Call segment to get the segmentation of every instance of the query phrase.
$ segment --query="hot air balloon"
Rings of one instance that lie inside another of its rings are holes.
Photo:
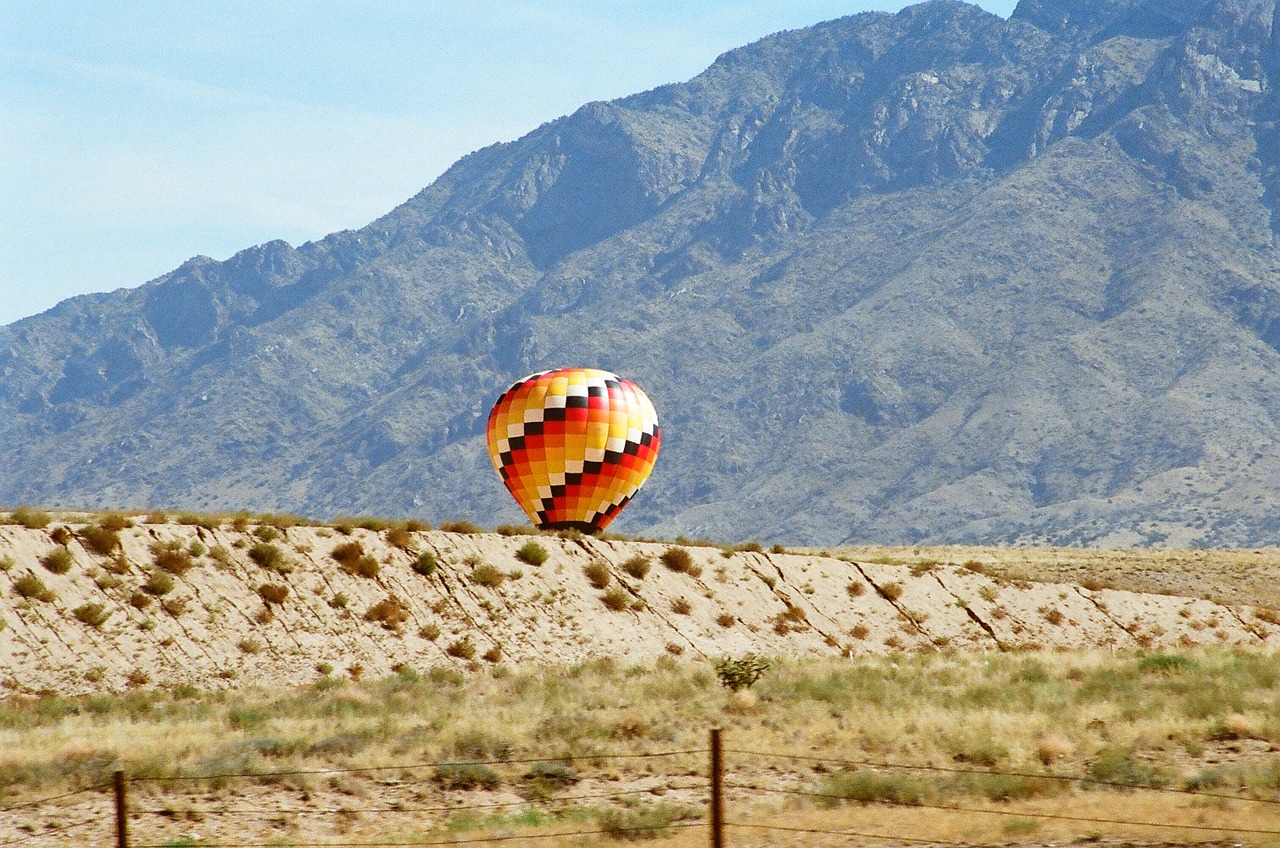
[[[579,367],[533,373],[511,385],[495,403],[487,423],[487,440],[491,461],[509,491],[535,526],[545,529],[576,529],[595,534],[605,529],[637,492],[652,470],[662,439],[653,403],[634,383],[607,371]]]

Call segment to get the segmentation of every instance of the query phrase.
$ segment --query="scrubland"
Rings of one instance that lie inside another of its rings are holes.
[[[644,543],[430,531],[420,527],[284,528],[268,543],[270,521],[203,528],[203,539],[226,543],[225,569],[205,551],[171,571],[155,564],[178,549],[191,555],[191,525],[153,521],[119,532],[133,570],[104,568],[118,552],[93,553],[91,520],[67,521],[69,562],[41,565],[56,542],[33,542],[12,524],[0,536],[14,541],[2,645],[12,653],[0,718],[0,843],[110,845],[111,774],[119,767],[129,778],[134,845],[426,844],[501,839],[555,846],[644,837],[656,845],[706,844],[710,728],[722,728],[729,845],[839,845],[917,840],[1027,844],[1085,838],[1188,843],[1227,839],[1280,845],[1280,669],[1267,606],[1213,607],[1227,581],[1220,572],[1251,552],[1169,552],[1170,562],[1184,561],[1187,595],[1132,596],[1125,592],[1152,578],[1154,551],[1126,572],[1132,553],[1076,552],[1109,566],[1105,585],[1040,584],[1062,552],[981,549],[832,551],[855,563],[818,555]],[[116,669],[120,673],[166,651],[215,654],[234,674],[195,681],[174,662],[151,665],[147,678],[115,684],[90,664],[63,689],[16,677],[13,664],[54,657],[54,639],[83,651],[117,652],[147,620],[156,636]],[[1065,637],[1082,597],[1127,627],[1120,605],[1189,625],[1177,638],[1143,625],[1129,640],[1087,645]],[[613,629],[613,650],[533,654],[502,626],[528,607],[540,610],[543,639],[571,640]],[[1020,616],[1040,629],[1022,642],[943,637],[952,615],[996,628]],[[128,602],[159,570],[178,587],[152,599],[190,594],[189,610],[137,610]],[[749,654],[770,661],[757,683],[734,692],[722,684],[716,660]],[[243,605],[237,629],[219,635],[207,608]],[[20,594],[21,575],[38,575],[59,597],[46,602]],[[449,594],[470,596],[457,615],[418,620]],[[275,544],[291,568],[258,551],[266,566],[251,559],[256,545]],[[404,599],[381,619],[366,614],[389,596]],[[348,592],[350,616],[329,604],[338,590]],[[1240,641],[1213,637],[1236,617]],[[307,583],[313,570],[331,581],[320,595]],[[308,619],[307,603],[332,611],[333,619]],[[555,617],[573,617],[581,629],[554,630]],[[450,649],[468,636],[476,651],[460,657]],[[609,591],[628,593],[624,610],[610,606]]]

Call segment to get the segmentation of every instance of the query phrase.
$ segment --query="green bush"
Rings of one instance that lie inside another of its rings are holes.
[[[490,766],[480,763],[442,763],[435,768],[434,780],[445,790],[482,788],[491,790],[497,788],[502,783],[497,773]]]
[[[436,571],[438,564],[436,557],[431,551],[422,551],[418,556],[412,566],[414,571],[420,575],[429,577]]]
[[[701,818],[701,812],[695,806],[665,802],[652,805],[642,804],[627,808],[608,808],[600,815],[599,822],[601,829],[615,839],[652,839],[667,835],[673,823],[683,820]]]
[[[49,571],[55,574],[66,574],[74,564],[74,559],[68,548],[60,546],[39,559],[41,564]]]
[[[585,575],[592,586],[597,589],[606,589],[612,581],[612,576],[606,563],[597,559],[590,562],[584,566],[583,570]]]
[[[167,594],[173,590],[175,585],[174,579],[169,573],[154,567],[149,574],[148,580],[143,584],[142,589],[148,594],[155,596],[162,596]]]
[[[117,531],[100,524],[85,527],[78,534],[82,543],[88,550],[103,556],[109,556],[122,545]]]
[[[672,547],[662,553],[659,558],[668,569],[680,573],[689,573],[694,566],[692,557],[688,551],[682,548]]]
[[[520,547],[516,553],[517,558],[526,563],[535,566],[539,566],[546,562],[549,556],[548,551],[541,545],[537,542],[531,540],[526,542]]]
[[[14,589],[22,597],[51,603],[58,596],[50,589],[33,573],[29,572],[14,580]]]
[[[43,529],[50,523],[51,517],[45,512],[25,505],[19,507],[10,514],[10,521],[29,529]]]
[[[621,566],[622,570],[629,575],[637,579],[644,579],[650,571],[651,561],[648,556],[640,554],[636,554],[625,561]]]
[[[631,595],[623,588],[616,586],[606,591],[602,596],[602,601],[607,608],[613,611],[624,611],[630,608],[631,604]]]
[[[483,528],[467,520],[449,520],[441,523],[439,529],[443,532],[458,534],[470,535],[483,532]]]
[[[76,618],[87,625],[96,629],[100,627],[109,617],[111,613],[105,610],[103,605],[95,603],[87,603],[75,608],[73,613]]]
[[[734,692],[748,688],[755,684],[760,678],[771,666],[770,661],[752,654],[750,654],[738,659],[723,658],[714,664],[717,677],[722,685]]]
[[[248,553],[250,559],[262,567],[280,573],[287,573],[291,570],[284,552],[274,544],[267,542],[257,542],[250,549]]]
[[[507,575],[491,564],[482,562],[474,566],[470,579],[472,583],[492,589],[498,588],[507,579]]]
[[[887,803],[907,805],[917,805],[925,802],[930,794],[927,785],[915,777],[900,774],[842,769],[828,776],[820,785],[819,792],[829,805],[844,801],[851,801],[864,804],[875,803]]]
[[[1138,759],[1132,749],[1114,745],[1103,748],[1088,769],[1088,779],[1102,783],[1117,784],[1133,787],[1143,787],[1158,788],[1167,785],[1168,779],[1166,775],[1154,766]]]
[[[150,549],[153,556],[153,565],[165,571],[178,576],[183,576],[195,566],[193,558],[187,551],[182,549],[181,544],[177,539],[166,543],[155,542]]]

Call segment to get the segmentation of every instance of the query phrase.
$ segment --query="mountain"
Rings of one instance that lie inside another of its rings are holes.
[[[422,192],[370,225],[295,248],[275,241],[218,262],[202,256],[139,288],[76,298],[0,330],[0,503],[466,517],[491,522],[520,520],[485,457],[482,428],[490,403],[516,377],[571,363],[609,368],[638,381],[658,406],[665,442],[653,478],[614,526],[623,531],[833,544],[841,541],[1227,545],[1280,544],[1280,97],[1280,14],[1275,0],[1023,0],[1008,21],[954,0],[935,0],[892,13],[862,14],[772,36],[725,54],[694,80],[579,109],[516,140],[467,155]]]

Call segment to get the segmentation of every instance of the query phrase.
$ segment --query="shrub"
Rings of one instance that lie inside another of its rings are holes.
[[[270,525],[261,525],[256,528],[253,535],[262,542],[273,542],[281,537],[281,533],[279,529]]]
[[[660,560],[668,569],[680,573],[688,573],[692,569],[694,565],[692,557],[688,551],[682,548],[670,547],[660,555]]]
[[[737,621],[736,617],[731,614],[725,613],[717,616],[716,620],[717,624],[725,628],[732,627]]]
[[[346,573],[371,579],[377,577],[380,571],[380,565],[374,557],[365,553],[361,544],[357,541],[350,541],[337,546],[330,555]]]
[[[173,617],[177,618],[184,614],[188,609],[189,599],[180,597],[173,597],[165,600],[161,603],[162,608]]]
[[[387,543],[397,548],[407,551],[413,546],[413,534],[405,526],[397,526],[387,530],[385,535]]]
[[[449,520],[441,523],[439,529],[443,532],[469,535],[483,532],[482,528],[475,524],[466,520]]]
[[[671,600],[671,611],[677,614],[686,615],[692,613],[692,605],[687,599],[681,597]]]
[[[500,661],[502,656],[503,651],[501,645],[495,644],[488,649],[482,656],[482,659],[490,663],[496,663]]]
[[[0,556],[0,571],[9,572],[17,564],[12,557],[8,555]]]
[[[480,562],[474,566],[470,579],[472,583],[492,589],[498,588],[507,579],[507,575],[494,566],[484,562]]]
[[[103,605],[95,603],[86,603],[74,609],[73,613],[77,619],[89,626],[95,628],[99,628],[110,617],[110,612],[106,611]]]
[[[434,573],[438,566],[438,562],[433,552],[427,551],[423,551],[418,556],[412,566],[413,570],[420,575],[429,577]]]
[[[776,543],[770,547],[770,553],[775,554],[782,554],[786,553],[786,547],[779,543]]]
[[[1109,746],[1102,749],[1095,760],[1088,768],[1088,779],[1103,783],[1115,783],[1129,786],[1158,788],[1166,785],[1168,781],[1165,775],[1152,765],[1139,761],[1131,749],[1118,746]]]
[[[152,596],[140,591],[134,591],[130,596],[128,600],[129,604],[135,608],[141,610],[146,609],[154,600]]]
[[[441,634],[441,629],[436,623],[428,623],[420,628],[418,632],[419,636],[429,641],[435,641]]]
[[[25,505],[19,507],[10,514],[10,521],[29,529],[43,529],[50,523],[51,517],[45,512]]]
[[[842,801],[853,801],[864,804],[875,803],[887,803],[903,805],[918,805],[924,803],[929,795],[927,786],[917,778],[907,775],[841,769],[828,776],[821,784],[818,792],[832,804]]]
[[[631,597],[629,593],[620,587],[615,586],[604,593],[602,597],[602,601],[607,608],[613,611],[624,611],[630,607]]]
[[[74,559],[68,548],[60,546],[39,559],[41,564],[49,571],[55,574],[64,574],[68,572],[74,563]]]
[[[253,637],[247,637],[240,639],[237,643],[238,649],[243,653],[253,655],[261,653],[264,649],[264,644],[259,640]]]
[[[497,788],[501,782],[496,772],[490,767],[482,763],[442,763],[435,768],[434,781],[445,790],[482,788],[491,790]]]
[[[289,594],[289,586],[284,584],[263,584],[258,587],[257,592],[266,604],[282,604]]]
[[[650,839],[665,836],[674,822],[701,817],[700,809],[691,805],[661,802],[651,805],[642,804],[632,807],[624,808],[610,807],[600,815],[599,822],[601,829],[608,835],[616,839]]]
[[[143,584],[142,589],[149,594],[155,596],[162,596],[172,591],[175,585],[174,578],[168,573],[159,569],[153,568],[149,574],[148,580]]]
[[[850,629],[850,635],[856,639],[863,640],[869,635],[869,630],[865,625],[859,624]]]
[[[725,658],[716,662],[714,668],[718,679],[721,684],[733,692],[749,688],[756,683],[759,679],[772,665],[768,660],[749,653],[742,658],[736,659]]]
[[[904,590],[902,584],[898,582],[891,582],[879,587],[879,593],[889,601],[897,601],[902,595]]]
[[[14,589],[22,597],[51,603],[58,596],[42,582],[38,576],[29,572],[14,580]]]
[[[73,535],[69,528],[64,525],[60,525],[53,528],[49,533],[49,537],[55,544],[65,546],[71,541]]]
[[[539,566],[546,562],[549,556],[548,551],[542,545],[535,541],[530,540],[524,543],[516,552],[516,557],[522,561],[534,566]]]
[[[583,570],[585,575],[590,583],[594,588],[603,590],[608,587],[612,580],[612,576],[606,563],[600,560],[593,560],[583,567]]]
[[[420,532],[431,531],[431,523],[417,519],[408,519],[402,525],[405,530],[415,533]]]
[[[445,650],[448,655],[456,658],[469,660],[474,658],[476,653],[475,645],[469,636],[465,636],[450,644]]]
[[[387,630],[398,630],[403,623],[409,619],[409,612],[403,601],[394,595],[389,596],[370,607],[364,615],[365,620],[379,623]]]
[[[281,573],[287,573],[292,570],[284,553],[279,547],[269,542],[259,542],[253,545],[248,552],[249,558],[261,567]]]
[[[177,576],[183,576],[193,568],[195,564],[190,554],[186,551],[182,550],[179,542],[175,540],[168,543],[156,543],[151,546],[154,566]]]
[[[624,572],[637,579],[644,579],[647,575],[651,566],[651,561],[649,557],[641,554],[635,554],[624,562],[621,567]]]

